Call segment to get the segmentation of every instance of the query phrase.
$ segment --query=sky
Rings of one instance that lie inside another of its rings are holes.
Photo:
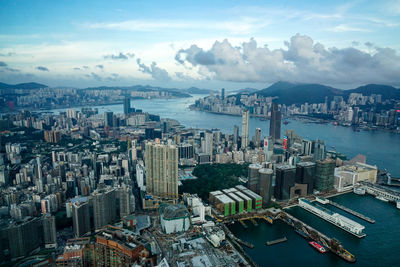
[[[0,81],[5,83],[38,82],[51,86],[84,87],[105,85],[110,86],[124,86],[137,84],[179,88],[196,87],[214,89],[264,88],[277,81],[285,81],[303,83],[319,83],[345,89],[371,83],[385,84],[400,87],[400,0],[314,1],[216,1],[145,1],[61,0],[53,1],[29,0],[1,0],[0,5]]]

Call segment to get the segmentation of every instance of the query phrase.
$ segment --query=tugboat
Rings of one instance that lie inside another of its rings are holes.
[[[321,245],[318,243],[314,241],[310,241],[309,244],[319,252],[321,253],[325,253],[327,252],[325,248]]]

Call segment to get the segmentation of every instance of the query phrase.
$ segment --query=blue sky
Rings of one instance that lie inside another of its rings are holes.
[[[8,83],[35,81],[54,86],[70,86],[81,87],[101,85],[120,85],[147,84],[170,87],[196,86],[216,89],[223,87],[234,89],[249,87],[263,88],[279,80],[322,83],[344,88],[370,83],[382,83],[400,86],[400,1],[250,1],[157,1],[12,1],[2,0],[0,4],[0,81]]]

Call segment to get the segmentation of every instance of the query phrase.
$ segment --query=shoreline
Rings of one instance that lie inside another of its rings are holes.
[[[328,124],[336,122],[336,120],[329,120],[311,117],[299,115],[293,115],[291,116],[284,117],[281,119],[290,119],[303,122],[304,123],[324,124]],[[369,132],[370,131],[379,131],[391,133],[400,134],[400,130],[394,130],[382,128],[371,128],[367,126],[366,127],[362,126],[355,126],[355,129]],[[189,106],[190,111],[197,111],[214,114],[221,115],[225,115],[239,117],[243,115],[239,114],[234,114],[230,113],[220,112],[205,110],[200,109]],[[271,119],[267,116],[254,114],[250,114],[250,117],[263,119],[263,117],[266,121]],[[351,125],[344,125],[339,122],[337,126],[346,127],[344,128],[354,127]]]

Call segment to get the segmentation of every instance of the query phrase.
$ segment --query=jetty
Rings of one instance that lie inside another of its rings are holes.
[[[269,245],[274,245],[279,243],[286,242],[287,240],[287,238],[285,237],[281,238],[274,240],[268,241],[267,240],[266,245],[271,246]]]
[[[330,200],[329,199],[329,204],[348,213],[353,215],[370,223],[373,224],[375,223],[375,220],[364,215],[351,209],[337,203]]]

